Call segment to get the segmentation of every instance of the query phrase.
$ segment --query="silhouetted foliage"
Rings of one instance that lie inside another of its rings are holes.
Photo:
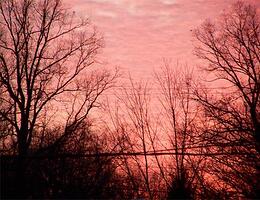
[[[76,130],[72,137],[67,138],[61,145],[55,146],[56,150],[51,150],[47,148],[39,153],[31,154],[33,157],[25,157],[26,169],[25,174],[26,180],[24,183],[24,194],[26,198],[55,198],[62,199],[66,198],[81,199],[113,199],[120,195],[117,180],[118,178],[115,172],[115,166],[112,161],[111,157],[100,157],[98,154],[104,150],[101,138],[97,138],[89,129],[89,125],[84,123],[81,127]],[[1,159],[1,164],[4,168],[0,175],[5,176],[1,178],[3,186],[2,195],[3,198],[14,198],[15,186],[14,182],[15,178],[13,172],[15,172],[15,159],[19,158],[16,156],[3,156]],[[90,154],[96,155],[91,157],[81,155],[88,155]],[[51,138],[55,139],[55,134],[53,134]],[[39,152],[39,148],[35,150]]]
[[[173,178],[171,187],[169,189],[168,195],[167,199],[193,199],[194,192],[193,190],[186,171],[183,169],[180,175],[176,176],[176,174],[174,178]]]
[[[259,178],[260,169],[259,165],[260,125],[260,56],[260,26],[259,13],[255,7],[242,2],[236,2],[230,11],[224,13],[217,24],[206,21],[200,28],[195,31],[195,35],[199,42],[200,42],[196,49],[197,56],[207,61],[208,66],[204,69],[209,73],[214,73],[213,80],[218,80],[223,89],[215,90],[218,95],[213,95],[210,88],[196,91],[197,101],[203,106],[205,120],[203,137],[209,147],[206,151],[213,152],[218,152],[224,154],[221,156],[213,157],[207,161],[211,167],[207,171],[212,174],[213,180],[219,181],[219,186],[214,183],[216,188],[224,188],[229,194],[230,199],[234,195],[250,198],[259,198],[260,181]]]

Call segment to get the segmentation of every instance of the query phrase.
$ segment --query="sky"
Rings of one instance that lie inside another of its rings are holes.
[[[195,38],[193,36],[193,30],[198,27],[204,20],[209,19],[213,20],[225,10],[227,10],[235,0],[78,0],[68,1],[69,7],[78,14],[89,17],[92,22],[104,38],[104,42],[105,46],[97,59],[104,65],[110,66],[118,66],[124,72],[130,73],[138,77],[149,77],[153,71],[163,65],[163,60],[169,60],[173,65],[178,62],[187,66],[194,67],[200,63],[198,59],[193,55]],[[247,0],[246,2],[252,3],[260,7],[260,0]]]

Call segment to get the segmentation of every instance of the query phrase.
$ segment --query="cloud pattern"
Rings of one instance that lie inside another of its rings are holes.
[[[150,73],[152,70],[162,66],[162,58],[170,59],[174,62],[178,61],[192,65],[198,61],[193,54],[193,43],[192,30],[200,25],[204,20],[209,18],[213,19],[220,14],[223,10],[228,8],[235,0],[75,0],[68,2],[73,9],[78,13],[89,16],[92,21],[103,35],[105,39],[105,46],[99,58],[110,65],[116,65],[136,75],[143,76]],[[257,3],[257,0],[247,0],[250,2]]]

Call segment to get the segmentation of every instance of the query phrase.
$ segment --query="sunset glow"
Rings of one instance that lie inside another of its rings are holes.
[[[169,200],[182,199],[186,200],[221,199],[260,199],[260,0],[0,0],[0,178],[0,199],[62,199]]]
[[[89,17],[99,32],[103,35],[105,43],[105,47],[102,51],[99,61],[110,66],[118,66],[125,72],[130,72],[134,78],[141,77],[151,78],[154,69],[161,67],[163,63],[163,59],[169,60],[173,63],[179,62],[185,64],[191,67],[195,67],[199,63],[198,59],[193,55],[194,47],[194,43],[193,30],[199,27],[201,23],[208,19],[213,20],[224,11],[229,9],[232,3],[237,2],[234,0],[78,0],[68,1],[70,7],[80,15]],[[253,3],[260,8],[260,2],[257,0],[249,0],[245,2]]]

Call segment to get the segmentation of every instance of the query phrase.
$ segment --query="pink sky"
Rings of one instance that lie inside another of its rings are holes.
[[[81,15],[89,16],[92,22],[103,35],[105,42],[105,47],[99,57],[101,61],[109,66],[119,66],[124,71],[129,72],[134,75],[148,77],[152,74],[153,70],[160,67],[164,58],[172,60],[173,65],[175,62],[186,63],[190,66],[195,65],[198,61],[193,54],[193,43],[192,30],[199,26],[206,18],[215,19],[224,9],[228,9],[234,0],[74,0],[69,2],[72,9]],[[248,0],[248,2],[260,5],[260,1],[254,0]]]

